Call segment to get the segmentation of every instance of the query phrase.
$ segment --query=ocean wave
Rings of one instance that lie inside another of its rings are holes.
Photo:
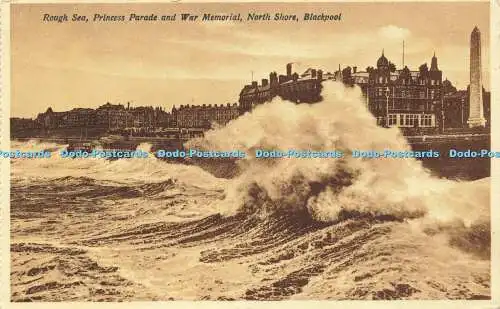
[[[239,172],[226,179],[217,178],[198,167],[167,163],[154,158],[109,161],[96,159],[74,160],[13,160],[12,233],[17,244],[13,245],[14,300],[23,300],[31,292],[41,300],[60,300],[59,293],[75,299],[101,299],[100,295],[76,296],[63,285],[71,283],[73,273],[64,274],[57,285],[42,275],[60,267],[57,259],[63,258],[64,264],[82,271],[77,279],[99,291],[110,292],[86,276],[111,264],[113,273],[104,280],[117,285],[115,299],[221,299],[261,300],[304,299],[486,299],[490,297],[489,239],[490,179],[462,182],[433,177],[416,159],[276,159],[262,160],[249,156],[236,162]],[[249,152],[259,148],[329,150],[343,151],[384,148],[410,150],[404,138],[396,128],[387,129],[379,128],[363,103],[359,89],[346,89],[341,84],[326,84],[323,92],[324,102],[312,105],[298,105],[278,99],[260,106],[223,127],[208,132],[204,138],[191,140],[186,146],[210,150],[234,149]],[[48,243],[57,241],[65,245],[51,246],[25,243],[34,235]],[[118,282],[146,283],[147,288],[130,291]],[[84,248],[76,260],[61,247]],[[25,269],[44,278],[41,283],[33,282]],[[32,251],[48,263],[32,263]],[[54,294],[43,293],[49,288]]]
[[[225,187],[225,180],[214,176],[197,166],[168,163],[155,158],[151,153],[149,158],[135,158],[116,160],[112,161],[99,158],[71,159],[58,157],[55,153],[66,149],[67,145],[40,142],[35,140],[31,140],[27,142],[12,142],[12,148],[27,150],[51,149],[53,156],[47,159],[34,159],[12,160],[12,177],[29,180],[40,179],[60,179],[66,177],[71,177],[75,178],[86,177],[90,179],[119,183],[127,185],[162,182],[170,180],[174,180],[187,185],[210,189]],[[151,144],[141,143],[136,149],[151,152]]]
[[[337,221],[343,213],[361,213],[376,216],[387,216],[402,220],[426,217],[445,222],[458,219],[469,224],[477,212],[471,215],[470,206],[484,210],[489,208],[488,197],[488,181],[463,183],[434,177],[415,159],[362,159],[345,156],[340,159],[258,159],[249,155],[238,163],[242,173],[232,181],[225,200],[220,206],[221,212],[229,215],[258,212],[264,217],[273,213],[305,211],[314,219],[320,221]],[[319,151],[337,150],[346,153],[356,149],[390,149],[409,151],[410,147],[397,128],[380,128],[363,102],[361,91],[357,88],[346,88],[339,83],[330,82],[324,85],[323,102],[316,104],[296,104],[278,99],[259,106],[252,111],[231,122],[225,127],[207,132],[203,138],[191,140],[186,146],[213,150],[232,149],[250,152],[256,149],[309,149]],[[476,195],[479,189],[485,196],[479,203]]]

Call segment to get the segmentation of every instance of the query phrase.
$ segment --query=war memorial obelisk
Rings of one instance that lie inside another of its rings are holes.
[[[479,30],[476,25],[471,34],[470,45],[470,78],[469,101],[469,117],[467,121],[469,128],[478,127],[484,127],[486,124],[486,120],[484,116],[483,107],[482,82],[481,73],[481,35]]]

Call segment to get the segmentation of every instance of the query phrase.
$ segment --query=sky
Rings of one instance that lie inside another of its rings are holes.
[[[300,73],[311,67],[333,72],[340,66],[355,66],[363,70],[368,66],[375,66],[383,50],[385,55],[398,69],[402,67],[403,41],[405,42],[405,65],[414,70],[424,63],[430,64],[432,56],[436,54],[443,77],[449,79],[458,89],[465,89],[469,82],[469,43],[471,30],[476,26],[481,30],[483,83],[485,88],[489,90],[489,2],[453,2],[345,3],[248,3],[86,4],[13,4],[11,11],[11,70],[12,74],[11,111],[13,117],[33,117],[51,107],[55,112],[80,107],[95,108],[105,103],[160,106],[166,109],[183,104],[216,104],[237,102],[240,90],[246,83],[268,77],[272,70],[284,75],[286,63],[293,62],[294,70]],[[341,22],[281,21],[241,22],[181,22],[180,13],[203,14],[241,13],[244,19],[251,12],[295,14],[301,19],[304,13],[342,14]],[[177,22],[43,22],[43,14],[60,15],[67,14],[70,20],[73,14],[87,15],[91,20],[95,13],[111,15],[165,15],[177,14]]]

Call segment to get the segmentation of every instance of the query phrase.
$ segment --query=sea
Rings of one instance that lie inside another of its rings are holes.
[[[112,160],[94,158],[66,159],[54,155],[68,145],[33,140],[12,143],[11,149],[52,151],[54,156],[47,159],[11,159],[11,300],[15,302],[78,301],[189,300],[393,300],[490,299],[490,188],[489,165],[479,161],[442,160],[432,163],[410,158],[378,159],[341,158],[261,159],[249,156],[221,169],[216,161],[207,161],[202,165],[167,162],[154,157]],[[309,105],[276,100],[262,105],[225,126],[207,132],[204,137],[190,140],[185,147],[218,151],[233,150],[251,152],[257,149],[283,149],[338,150],[347,153],[353,149],[389,149],[407,151],[411,148],[397,128],[380,128],[365,107],[359,90],[332,83],[323,88],[323,102]],[[137,148],[149,152],[152,146],[144,143]]]

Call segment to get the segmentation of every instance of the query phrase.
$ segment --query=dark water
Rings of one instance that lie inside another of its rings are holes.
[[[434,176],[457,180],[475,180],[483,178],[490,177],[491,171],[491,158],[453,158],[449,157],[449,153],[450,149],[454,149],[458,151],[465,151],[469,150],[476,151],[480,151],[483,149],[490,149],[490,140],[472,143],[468,141],[443,143],[438,143],[422,145],[413,145],[412,149],[416,151],[426,151],[431,149],[440,153],[440,158],[425,158],[421,159],[423,166],[431,171]]]

